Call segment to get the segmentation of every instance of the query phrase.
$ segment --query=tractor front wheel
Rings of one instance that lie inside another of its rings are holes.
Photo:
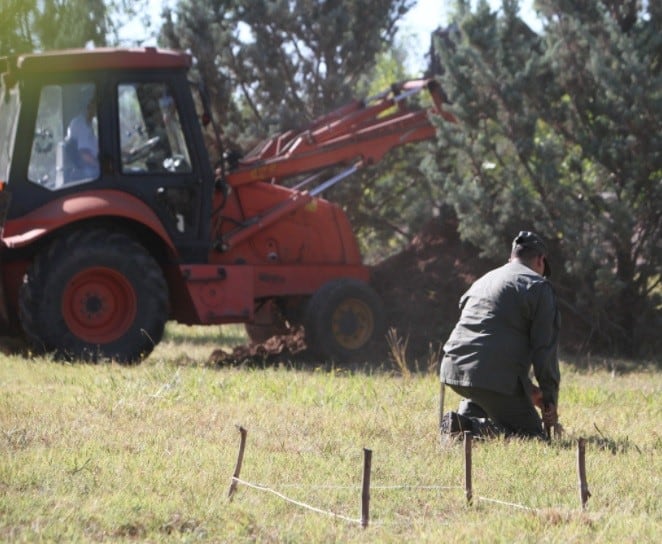
[[[19,309],[21,322],[28,338],[35,346],[45,351],[54,352],[60,358],[94,361],[101,359],[111,359],[124,363],[136,362],[148,355],[161,339],[168,314],[168,290],[162,271],[151,255],[132,238],[124,234],[102,229],[92,229],[87,231],[78,231],[58,240],[36,257],[26,276],[19,295]]]
[[[321,287],[312,297],[307,308],[305,322],[306,341],[308,348],[321,356],[340,361],[356,361],[368,356],[373,343],[382,337],[385,326],[383,306],[378,294],[365,283],[354,279],[345,278],[331,281]]]

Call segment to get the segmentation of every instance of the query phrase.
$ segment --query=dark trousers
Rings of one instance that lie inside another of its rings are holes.
[[[461,401],[458,413],[468,417],[479,418],[488,418],[505,430],[506,436],[520,436],[546,439],[541,419],[528,394],[526,394],[523,387],[519,387],[515,395],[507,395],[483,389],[470,387],[446,384],[465,399]]]

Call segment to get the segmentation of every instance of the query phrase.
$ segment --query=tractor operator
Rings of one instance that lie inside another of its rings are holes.
[[[542,423],[551,428],[558,423],[557,409],[560,374],[557,354],[559,325],[559,315],[554,291],[548,279],[551,273],[545,243],[536,233],[522,230],[513,241],[509,262],[479,278],[460,299],[461,316],[444,346],[440,374],[441,381],[463,397],[457,412],[447,412],[441,417],[441,434],[454,434],[469,430],[475,435],[502,434],[513,436],[547,438]],[[535,386],[529,378],[531,366],[539,386]],[[542,410],[542,421],[535,407]]]
[[[96,115],[96,98],[93,96],[88,99],[86,110],[80,113],[72,119],[68,126],[66,140],[72,143],[76,146],[75,150],[76,154],[74,159],[76,171],[75,179],[89,179],[96,178],[99,174],[99,163],[98,156],[99,148],[98,139],[93,126],[94,119]]]

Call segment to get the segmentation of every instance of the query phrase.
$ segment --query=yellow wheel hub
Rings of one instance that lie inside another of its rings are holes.
[[[367,342],[371,339],[375,325],[374,316],[368,304],[357,298],[348,298],[339,304],[332,314],[332,331],[336,340],[344,349],[353,350],[359,349],[365,346]]]

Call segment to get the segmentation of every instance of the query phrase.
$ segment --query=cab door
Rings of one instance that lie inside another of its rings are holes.
[[[114,83],[115,105],[115,155],[118,186],[145,201],[159,216],[185,262],[204,262],[209,248],[209,226],[211,191],[211,168],[204,148],[188,84],[185,78],[174,80],[169,74],[152,74],[147,76],[135,73],[133,77],[118,78]]]

